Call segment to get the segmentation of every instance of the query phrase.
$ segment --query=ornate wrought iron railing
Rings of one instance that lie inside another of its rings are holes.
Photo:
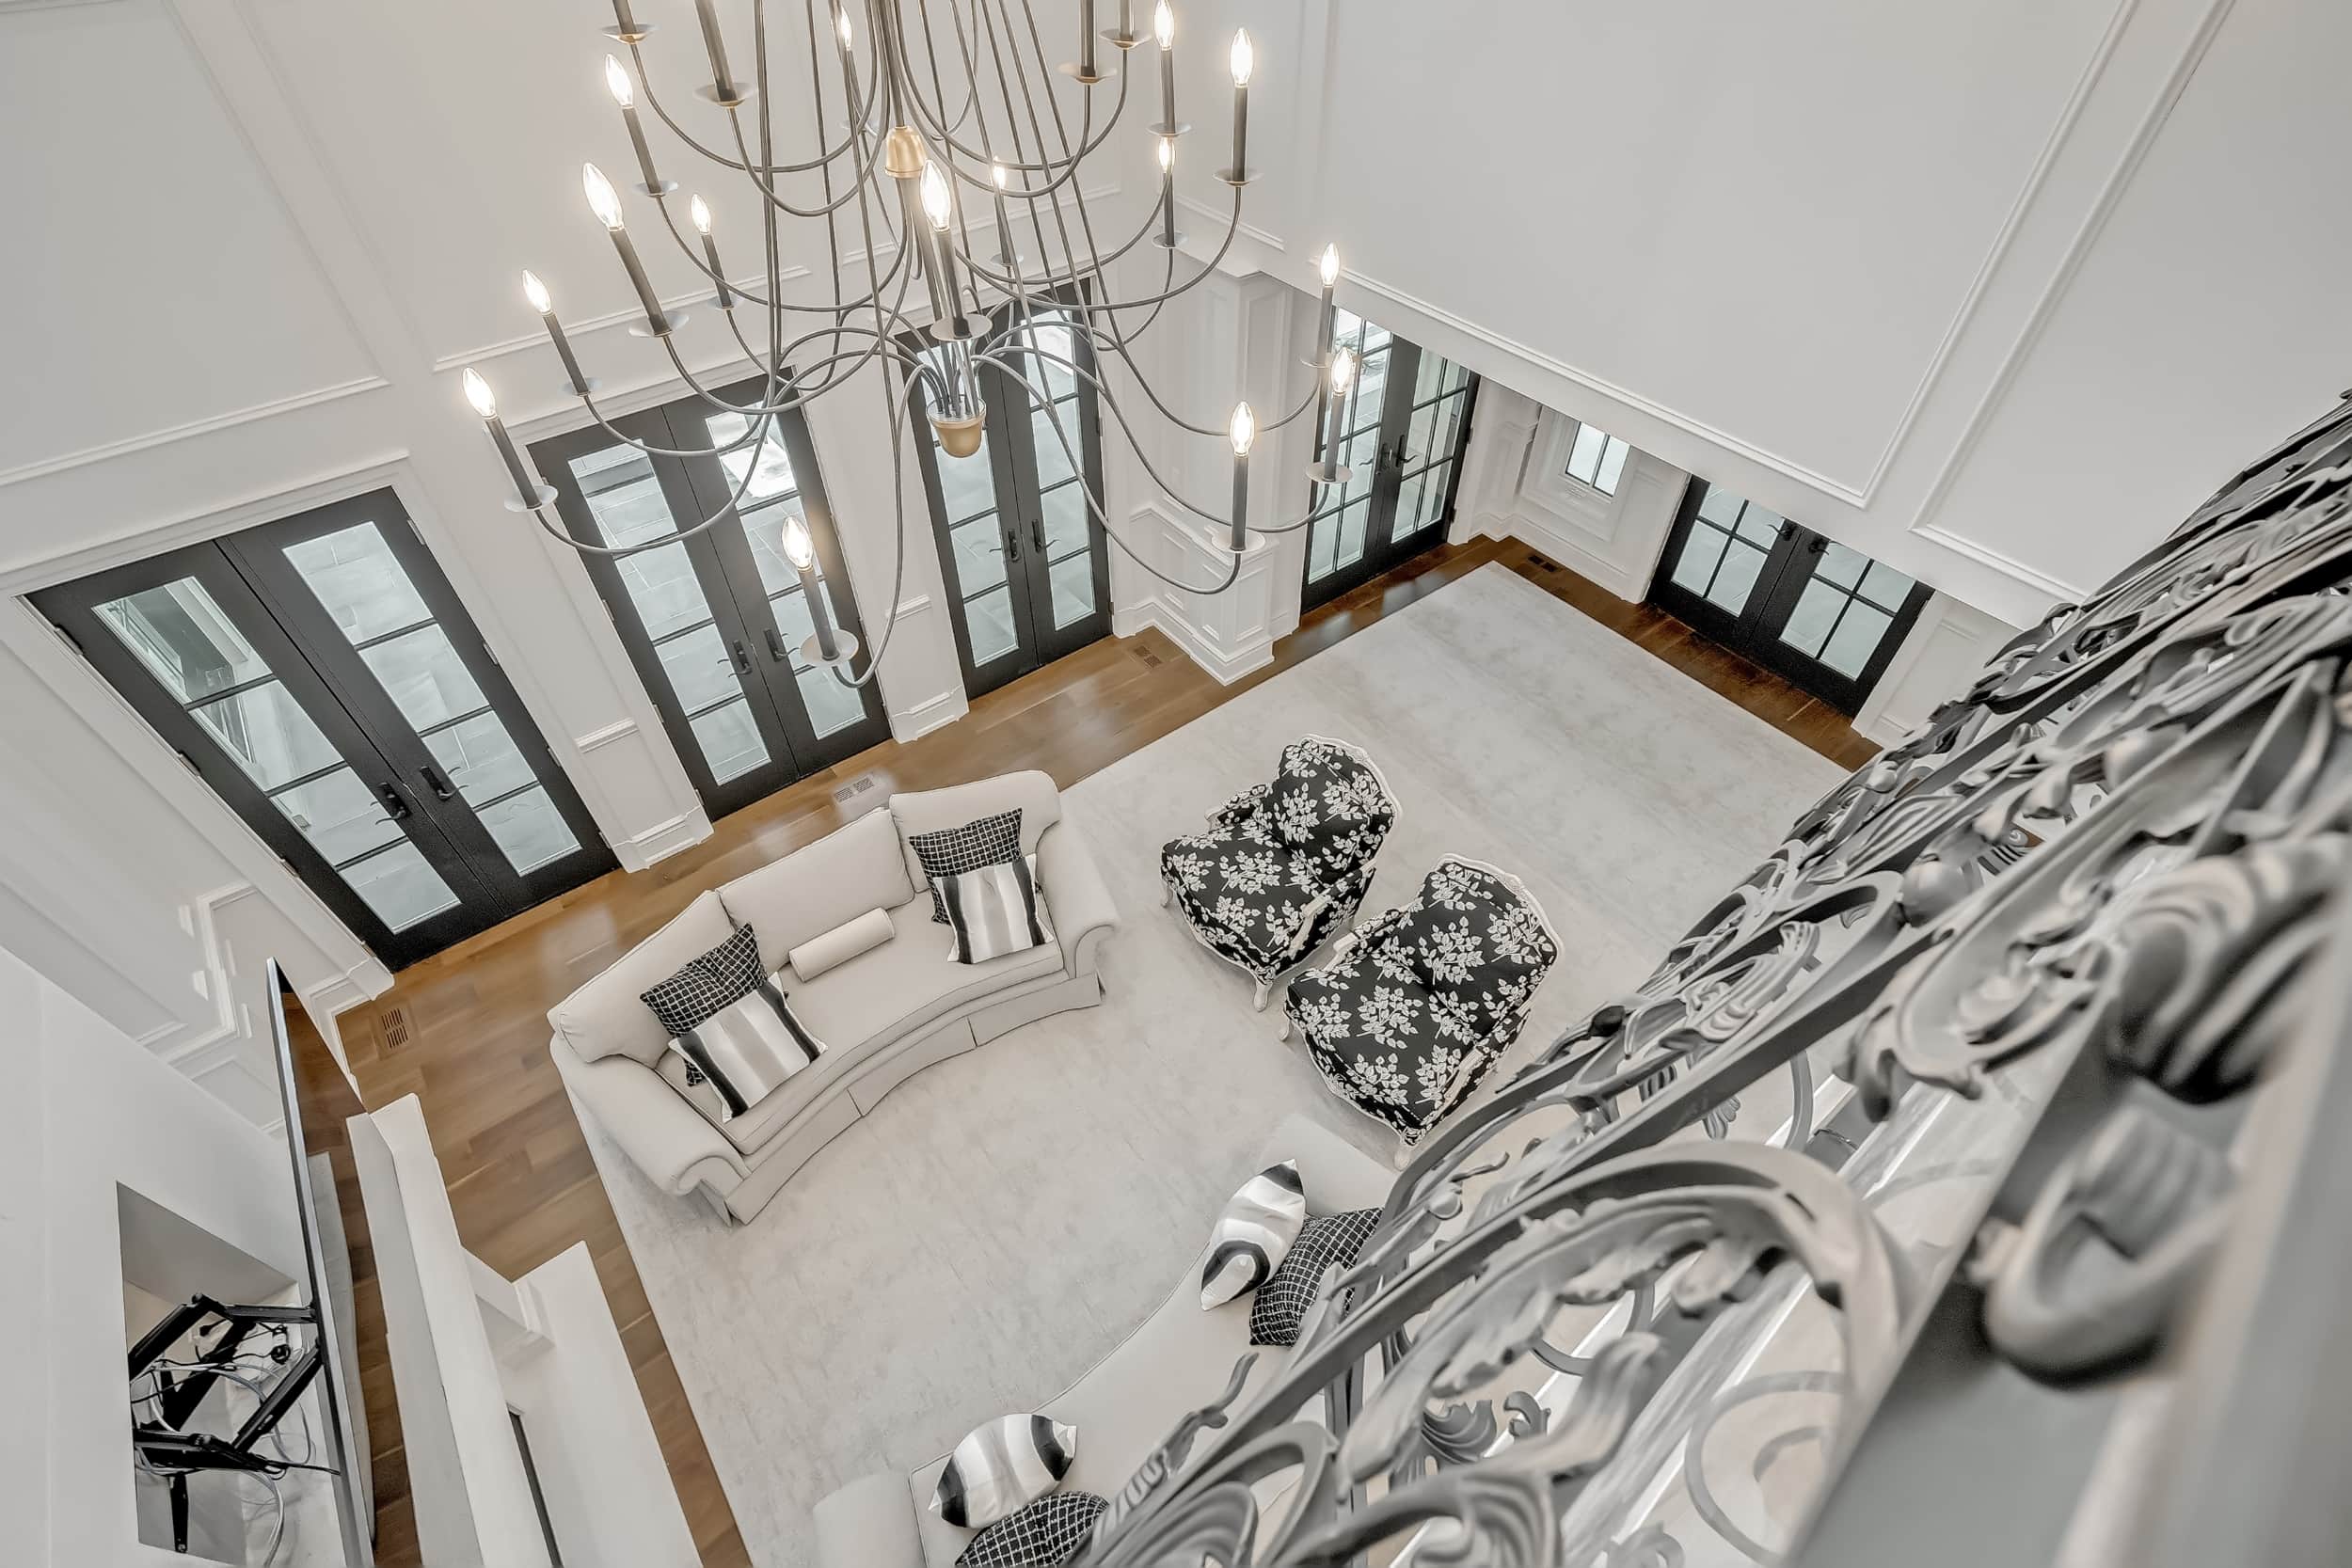
[[[1832,789],[1629,997],[1597,1011],[1425,1142],[1394,1187],[1379,1229],[1277,1368],[1238,1367],[1224,1402],[1188,1418],[1112,1506],[1079,1560],[1093,1568],[1386,1563],[1658,1568],[1688,1562],[1861,1564],[2341,1562],[2344,1521],[2348,1338],[2333,1331],[2352,1266],[2352,1154],[2326,1133],[2352,1110],[2338,907],[2352,816],[2352,404],[2256,462],[2089,602],[2054,610],[1909,738]]]

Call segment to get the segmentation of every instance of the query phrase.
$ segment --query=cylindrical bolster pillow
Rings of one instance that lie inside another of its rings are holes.
[[[809,980],[892,939],[895,931],[888,911],[877,909],[866,912],[787,951],[790,967],[802,980]]]

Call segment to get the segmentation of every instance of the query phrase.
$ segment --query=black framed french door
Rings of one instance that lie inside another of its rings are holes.
[[[1359,367],[1343,426],[1342,460],[1352,470],[1346,484],[1314,487],[1302,598],[1303,608],[1312,609],[1441,542],[1454,511],[1477,390],[1475,374],[1347,311],[1335,312],[1334,346],[1357,352]]]
[[[798,576],[782,555],[781,536],[787,519],[801,518],[816,546],[818,580],[836,625],[866,641],[804,422],[796,413],[778,416],[750,443],[752,418],[693,397],[534,443],[532,451],[540,473],[557,490],[557,514],[575,539],[601,546],[653,545],[620,559],[583,553],[583,561],[710,816],[721,816],[887,737],[887,722],[873,680],[854,687],[801,657],[814,626]],[[755,405],[766,384],[757,378],[716,392],[723,403]],[[654,544],[711,515],[719,524],[692,537]],[[850,670],[862,676],[869,667],[863,650]],[[676,455],[713,446],[727,449],[711,455]]]
[[[1716,641],[1753,658],[1849,715],[1859,710],[1924,607],[1931,590],[1894,569],[1722,487],[1695,478],[1688,486],[1650,591],[1650,600]]]
[[[982,447],[971,457],[956,458],[940,448],[930,421],[931,388],[925,382],[912,410],[927,499],[952,602],[952,622],[968,695],[976,696],[1107,635],[1110,620],[1108,542],[1087,497],[1104,494],[1099,417],[1090,345],[1067,303],[1045,307],[1002,306],[990,321],[992,338],[1021,318],[1023,330],[1007,343],[1014,368],[980,365],[977,372],[987,410]],[[945,349],[919,333],[905,345],[944,372]],[[1046,395],[1041,406],[1023,382]]]
[[[389,489],[97,574],[32,596],[107,681],[389,966],[402,967],[614,867],[582,803]]]

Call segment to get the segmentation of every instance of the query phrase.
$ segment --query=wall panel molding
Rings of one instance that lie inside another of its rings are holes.
[[[0,488],[66,471],[125,457],[143,451],[285,415],[389,387],[390,383],[379,374],[372,374],[235,409],[220,414],[24,464],[0,471]]]

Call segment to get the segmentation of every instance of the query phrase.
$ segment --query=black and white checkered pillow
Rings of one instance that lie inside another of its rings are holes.
[[[685,1035],[708,1019],[751,993],[764,977],[753,927],[746,923],[726,941],[688,962],[673,975],[641,993],[641,998],[672,1037]]]
[[[1298,1332],[1328,1270],[1350,1266],[1378,1223],[1380,1210],[1365,1210],[1311,1219],[1278,1268],[1257,1292],[1252,1304],[1249,1323],[1250,1344],[1260,1346],[1288,1346],[1296,1343]]]
[[[931,887],[934,924],[950,924],[937,888],[937,879],[1021,858],[1021,811],[1017,809],[976,820],[961,827],[910,835],[907,840]]]
[[[955,1560],[955,1568],[1059,1568],[1086,1544],[1108,1505],[1104,1497],[1074,1491],[1051,1493],[979,1533]]]

